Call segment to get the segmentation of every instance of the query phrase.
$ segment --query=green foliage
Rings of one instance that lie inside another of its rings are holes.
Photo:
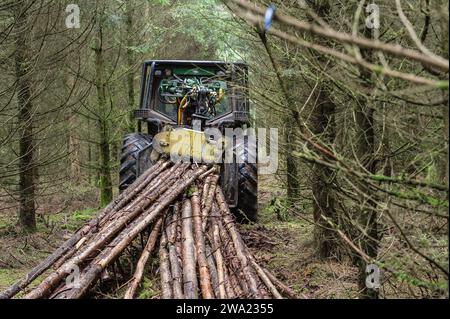
[[[375,73],[380,74],[382,72],[383,68],[381,65],[374,65],[372,68],[372,69]]]
[[[98,183],[100,191],[99,206],[101,208],[103,208],[112,200],[111,195],[112,193],[109,192],[107,188],[106,190],[107,185],[106,178],[107,177],[101,176]]]
[[[63,223],[61,227],[64,229],[71,230],[69,231],[74,231],[94,217],[97,211],[97,209],[91,208],[87,208],[85,209],[77,210],[70,214],[68,220],[63,219],[61,215],[54,215],[51,220],[54,222]]]
[[[133,51],[134,53],[143,54],[147,52],[149,52],[152,47],[152,44],[147,42],[148,43],[144,42],[139,45],[135,46],[128,46],[127,49],[129,49]]]
[[[438,81],[437,84],[437,88],[443,90],[447,90],[448,92],[449,86],[449,82],[447,81]]]
[[[154,288],[152,282],[149,278],[145,277],[144,277],[141,283],[141,288],[138,293],[137,298],[138,299],[151,299],[155,297],[159,294],[159,291],[155,289]]]
[[[225,7],[218,0],[189,0],[178,6],[172,12],[172,16],[175,20],[180,22],[180,28],[177,30],[181,32],[188,38],[193,37],[197,42],[202,44],[202,49],[208,52],[214,52],[214,56],[208,57],[211,59],[218,59],[228,61],[243,60],[246,53],[249,53],[240,37],[245,37],[242,28],[233,20],[231,15]]]
[[[288,209],[289,205],[287,204],[287,200],[284,198],[274,197],[269,203],[266,208],[266,211],[270,214],[276,216],[276,218],[280,221],[288,221],[289,217]]]
[[[426,180],[430,182],[433,182],[437,180],[438,176],[438,171],[436,166],[435,163],[431,163],[426,166]]]
[[[448,282],[444,280],[440,280],[436,282],[434,281],[427,281],[419,279],[415,277],[410,276],[407,272],[400,271],[395,274],[397,280],[402,281],[400,282],[405,282],[412,286],[417,287],[425,288],[429,289],[433,291],[444,291],[448,290]]]
[[[164,6],[167,5],[171,3],[171,0],[148,0],[149,2],[153,2]]]
[[[424,204],[427,204],[434,207],[449,207],[448,204],[448,200],[444,199],[440,199],[416,190],[408,191],[401,191],[397,190],[399,191],[391,191],[391,194],[399,198],[401,198],[409,200],[414,200]]]
[[[87,208],[82,210],[77,210],[74,212],[72,214],[70,218],[72,218],[70,219],[77,222],[79,221],[84,222],[88,221],[93,218],[94,213],[98,210],[91,208]]]
[[[191,197],[196,190],[197,192],[197,187],[194,185],[190,185],[186,190],[186,195],[187,197]]]
[[[14,269],[0,268],[0,291],[1,291],[6,288],[13,284],[14,282],[20,278],[25,274],[26,270],[16,269]]]
[[[10,226],[11,224],[9,220],[6,216],[0,216],[0,231],[2,231]]]

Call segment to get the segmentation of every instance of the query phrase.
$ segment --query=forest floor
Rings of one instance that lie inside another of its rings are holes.
[[[314,226],[306,220],[310,218],[301,218],[280,212],[277,215],[274,211],[274,200],[282,200],[285,196],[285,192],[275,177],[268,175],[261,175],[259,181],[258,189],[259,209],[259,223],[252,225],[242,225],[241,230],[244,239],[253,252],[270,271],[285,283],[294,289],[300,297],[313,299],[320,298],[328,299],[351,298],[356,298],[358,294],[356,278],[358,277],[356,268],[348,263],[342,263],[331,260],[321,260],[316,254],[313,239]],[[305,211],[298,212],[308,217],[312,214],[311,207],[304,207]]]
[[[283,197],[283,189],[272,176],[262,176],[259,185],[259,222],[255,224],[241,225],[240,230],[246,243],[264,266],[274,273],[277,277],[290,286],[303,298],[355,298],[357,294],[357,269],[349,264],[320,260],[315,254],[313,242],[313,225],[299,218],[287,217],[280,221],[273,211],[273,203],[274,199]],[[16,218],[14,209],[0,211],[0,290],[8,287],[46,257],[76,229],[94,216],[96,211],[97,195],[95,189],[79,186],[68,191],[66,195],[41,202],[38,211],[38,229],[36,233],[24,236],[18,232],[18,228],[14,225]],[[158,286],[152,286],[150,278],[144,278],[143,287],[138,298],[153,298],[158,296]],[[117,298],[119,294],[110,294],[97,297]],[[8,207],[8,203],[1,203],[0,207]]]

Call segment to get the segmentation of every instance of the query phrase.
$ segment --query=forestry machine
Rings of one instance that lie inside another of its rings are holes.
[[[248,69],[244,63],[230,63],[211,61],[179,61],[155,60],[144,62],[142,69],[140,99],[139,109],[135,111],[138,131],[124,136],[121,160],[119,190],[124,190],[142,173],[157,161],[162,154],[168,154],[177,142],[183,141],[178,155],[184,158],[188,156],[192,161],[201,162],[214,158],[218,143],[231,150],[234,160],[220,163],[220,182],[229,206],[239,216],[254,221],[257,213],[257,180],[256,147],[254,139],[244,138],[226,138],[225,129],[242,128],[244,132],[250,125],[249,102],[247,91]],[[213,139],[207,132],[213,128],[223,134],[219,141]],[[194,140],[200,142],[200,151],[192,146]]]

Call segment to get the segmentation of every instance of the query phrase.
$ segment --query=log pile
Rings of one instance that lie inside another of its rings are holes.
[[[133,299],[143,276],[146,263],[152,255],[159,257],[159,272],[161,288],[161,298],[222,298],[295,298],[293,291],[258,264],[242,240],[218,182],[219,176],[217,167],[185,163],[173,163],[161,160],[148,170],[106,207],[92,220],[81,228],[61,246],[22,279],[0,294],[0,298],[12,298],[23,290],[23,298],[30,299],[42,298],[61,299],[82,298],[93,287],[110,265],[115,262],[130,244],[142,233],[149,234],[125,293],[124,299]],[[39,276],[43,277],[37,285],[29,288]]]

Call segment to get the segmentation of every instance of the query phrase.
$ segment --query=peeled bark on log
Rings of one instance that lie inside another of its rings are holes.
[[[203,231],[205,231],[207,226],[208,218],[208,216],[212,208],[215,196],[215,192],[217,184],[219,177],[219,175],[213,175],[210,179],[210,184],[208,188],[208,193],[205,200],[204,206],[202,209],[202,227]]]
[[[233,299],[237,298],[237,295],[234,289],[233,289],[227,267],[224,267],[224,285],[226,293],[226,298]]]
[[[283,299],[282,295],[280,294],[275,286],[264,271],[256,262],[253,258],[254,257],[250,257],[251,262],[254,268],[262,281],[269,290],[273,297],[277,299]]]
[[[28,299],[41,298],[47,295],[52,288],[56,286],[63,277],[71,272],[73,268],[77,266],[93,253],[104,247],[109,240],[116,232],[122,228],[124,224],[128,222],[140,212],[152,199],[146,199],[144,204],[143,204],[134,210],[132,216],[125,215],[97,235],[99,239],[93,242],[85,248],[81,253],[67,261],[57,270],[48,276],[41,284],[24,297]],[[152,214],[147,215],[143,221],[139,226],[140,232],[167,206],[189,185],[200,175],[207,169],[203,166],[195,171],[196,172],[189,171],[184,179],[180,182],[178,182],[174,188],[162,194],[163,199],[151,206]],[[89,280],[93,280],[96,278],[89,278]],[[87,288],[83,288],[83,292]]]
[[[31,270],[27,275],[15,283],[10,287],[0,294],[0,299],[9,299],[25,288],[35,279],[49,268],[56,264],[61,264],[73,255],[69,252],[74,246],[75,248],[80,241],[93,231],[93,230],[110,212],[117,208],[123,200],[132,194],[134,194],[139,191],[138,189],[146,186],[145,180],[164,163],[162,161],[158,161],[153,167],[138,178],[134,184],[129,187],[114,200],[109,203],[106,207],[101,210],[95,218],[90,221],[87,225],[83,226],[78,230],[57,249],[42,262]],[[165,162],[164,165],[169,165],[169,162]]]
[[[199,274],[200,287],[201,289],[203,299],[210,299],[214,298],[213,290],[211,284],[211,278],[209,272],[208,265],[205,252],[205,238],[204,233],[202,229],[202,220],[199,195],[197,190],[195,190],[192,195],[191,200],[192,211],[193,217],[194,235],[196,252]]]
[[[167,242],[167,238],[165,233],[163,230],[162,234],[159,253],[160,265],[161,289],[161,299],[172,299],[173,295],[172,285],[172,279],[169,261],[169,255],[166,248]]]
[[[113,247],[109,253],[109,249],[105,249],[100,255],[96,257],[97,262],[89,266],[89,270],[85,276],[81,276],[80,284],[80,288],[73,288],[69,293],[65,293],[67,298],[80,298],[90,286],[100,272],[123,251],[130,242],[152,222],[154,221],[156,217],[166,209],[173,201],[180,194],[201,174],[205,171],[205,167],[201,167],[194,172],[193,171],[189,171],[184,179],[180,182],[172,189],[170,189],[159,197],[157,201],[148,209],[147,213],[137,219],[124,230],[121,233],[111,244]]]
[[[79,230],[84,230],[83,236],[74,239],[71,247],[58,249],[63,252],[52,265],[61,265],[34,289],[27,294],[25,298],[39,298],[48,296],[56,298],[81,298],[94,284],[109,267],[114,264],[138,236],[147,233],[150,224],[150,234],[138,262],[133,277],[128,284],[124,299],[132,299],[142,277],[146,262],[158,240],[160,229],[162,229],[159,246],[162,298],[259,298],[281,298],[281,293],[288,295],[292,292],[258,264],[242,240],[218,183],[219,176],[215,173],[216,167],[208,170],[206,166],[184,163],[170,164],[163,161],[157,167],[145,172],[140,183],[133,183],[134,192],[125,192],[109,205],[109,210]],[[73,275],[67,276],[74,267],[81,267],[81,273],[74,285],[68,281]],[[189,200],[183,193],[190,184],[194,190]]]
[[[165,230],[167,236],[168,244],[174,244],[176,240],[176,235],[177,237],[176,231],[178,219],[179,217],[176,215],[179,213],[176,209],[174,205],[173,205],[169,208],[169,212],[166,216],[165,221],[165,226],[164,230]]]
[[[246,278],[244,274],[238,257],[237,256],[236,250],[233,245],[233,242],[223,223],[221,218],[216,217],[215,222],[219,225],[219,229],[222,245],[222,249],[226,263],[230,265],[229,269],[230,273],[230,277],[235,279],[236,286],[238,286],[241,292],[241,296],[247,296],[251,294]],[[218,207],[216,200],[213,205],[214,209],[217,209],[221,217],[220,211]],[[237,291],[236,287],[233,288]]]
[[[183,299],[184,297],[182,285],[182,272],[176,252],[175,247],[174,245],[169,245],[169,255],[170,267],[172,275],[173,298],[178,299]]]
[[[210,175],[208,175],[205,180],[203,184],[203,189],[201,199],[201,204],[202,210],[205,205],[206,197],[207,197],[209,188],[211,181],[212,176]]]
[[[213,249],[214,255],[216,262],[216,266],[218,275],[219,285],[219,297],[222,299],[226,299],[227,295],[225,287],[225,283],[224,266],[222,254],[220,248],[221,244],[220,243],[220,236],[219,229],[217,224],[216,222],[213,226]]]
[[[219,282],[218,278],[217,269],[215,263],[214,256],[213,258],[211,247],[207,244],[205,244],[205,254],[206,254],[209,271],[211,278],[211,282],[213,289],[215,297],[219,296],[219,288],[218,290]]]
[[[151,181],[145,191],[137,196],[124,207],[120,210],[111,214],[106,222],[116,221],[120,218],[124,216],[131,220],[135,217],[159,197],[164,192],[170,188],[187,168],[188,164],[181,165],[181,163],[178,163]]]
[[[240,298],[245,297],[244,291],[243,291],[239,282],[235,274],[230,272],[231,271],[227,271],[227,275],[229,279],[231,287],[233,290],[236,296],[236,298]]]
[[[203,193],[203,182],[199,180],[198,179],[194,185],[198,195],[199,201],[200,211],[201,209],[201,200]],[[207,179],[206,177],[205,180]]]
[[[267,276],[279,289],[281,291],[287,296],[292,299],[300,299],[300,297],[290,288],[284,284],[270,272],[266,269],[262,267],[261,267]]]
[[[222,263],[223,267],[223,282],[227,298],[235,298],[236,294],[232,286],[230,279],[229,273],[234,271],[233,268],[232,258],[226,255],[230,253],[220,235],[220,227],[219,221],[217,217],[214,218],[210,218],[210,228],[209,226],[210,236],[209,234],[211,244],[214,248],[212,251],[216,265]],[[220,253],[220,258],[218,254],[218,253]],[[222,259],[222,262],[219,260]]]
[[[106,267],[113,262],[138,235],[152,222],[158,217],[161,211],[154,210],[156,211],[149,211],[147,215],[141,220],[136,220],[126,228],[97,256],[94,259],[83,271],[80,276],[77,286],[65,290],[60,294],[55,298],[62,299],[70,299],[81,298],[91,285],[99,276]]]
[[[130,202],[131,202],[134,197],[138,194],[152,182],[156,176],[160,175],[165,169],[171,165],[169,161],[163,162],[159,161],[142,175],[145,177],[143,179],[139,178],[122,192],[124,195],[122,199],[114,206],[114,211],[118,211]],[[136,186],[132,187],[133,184]]]
[[[182,256],[183,252],[182,239],[182,227],[181,208],[181,201],[176,202],[176,208],[174,209],[178,210],[178,217],[176,227],[176,239],[175,244],[178,260],[180,265],[182,265]]]
[[[124,295],[124,299],[133,299],[136,291],[141,281],[145,266],[148,259],[150,255],[153,251],[157,242],[161,227],[162,223],[161,217],[156,223],[152,230],[150,234],[147,242],[142,253],[136,266],[136,270],[131,281],[129,282],[127,290]]]
[[[202,181],[208,176],[213,173],[219,171],[219,170],[218,166],[213,166],[213,167],[204,173],[200,175],[198,179]]]
[[[192,217],[192,209],[190,200],[186,199],[183,203],[182,210],[182,220],[183,229],[182,227],[183,247],[183,272],[184,294],[187,299],[198,299],[198,287],[196,271],[196,262],[194,240],[193,236]]]
[[[166,226],[166,231],[168,242],[169,259],[171,272],[172,276],[173,298],[178,299],[184,298],[183,290],[182,285],[182,271],[178,257],[175,244],[177,237],[177,225],[179,217],[179,212],[174,206],[173,213],[170,219],[170,223]]]
[[[228,231],[230,235],[233,242],[234,247],[236,251],[236,255],[239,260],[240,261],[243,273],[248,284],[253,297],[260,298],[261,294],[258,288],[257,280],[246,254],[244,245],[240,236],[235,227],[235,225],[228,207],[226,204],[226,200],[219,185],[216,189],[216,198],[219,207],[222,213],[222,216],[225,223],[225,227]]]

